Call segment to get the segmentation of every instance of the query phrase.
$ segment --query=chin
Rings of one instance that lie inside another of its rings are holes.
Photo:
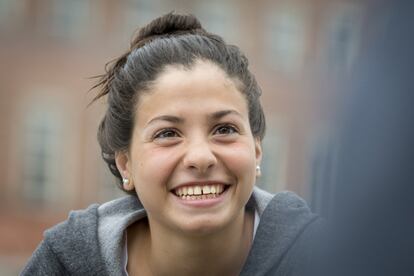
[[[186,225],[180,229],[187,235],[195,237],[199,237],[213,235],[216,233],[220,232],[224,227],[221,225],[212,224],[211,222],[203,223],[198,223],[200,222],[188,225]]]
[[[187,235],[196,236],[203,236],[210,235],[221,232],[227,227],[229,227],[234,220],[236,216],[235,215],[231,216],[228,214],[224,214],[220,216],[219,214],[206,214],[200,215],[195,216],[188,220],[188,218],[185,224],[180,223],[179,227],[181,231]]]

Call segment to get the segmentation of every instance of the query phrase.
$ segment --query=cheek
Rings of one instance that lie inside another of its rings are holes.
[[[153,170],[158,172],[170,169],[174,165],[177,153],[171,148],[163,148],[159,147],[157,148],[151,148],[145,151],[141,152],[137,159],[141,160],[139,164],[139,169],[144,171],[147,170]]]
[[[138,196],[142,193],[144,193],[147,191],[155,189],[167,189],[168,179],[173,171],[177,164],[177,154],[173,151],[169,149],[163,148],[154,148],[152,149],[148,149],[144,151],[136,152],[135,156],[135,160],[139,160],[133,167],[133,176],[134,182]]]
[[[236,143],[227,146],[221,150],[221,155],[225,164],[227,168],[239,177],[250,181],[255,179],[255,166],[256,162],[255,155],[254,146],[247,143]]]

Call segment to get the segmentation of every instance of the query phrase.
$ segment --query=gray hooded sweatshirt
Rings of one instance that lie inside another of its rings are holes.
[[[127,275],[125,268],[126,264],[126,252],[125,231],[128,226],[137,221],[146,217],[146,212],[136,196],[127,196],[101,205],[95,204],[84,210],[70,212],[69,219],[44,232],[44,238],[20,275]],[[311,249],[310,243],[320,227],[321,219],[310,211],[305,202],[292,192],[283,192],[273,195],[255,187],[246,207],[255,211],[260,219],[248,257],[240,275],[246,276],[257,275],[306,275],[305,268],[311,254]]]

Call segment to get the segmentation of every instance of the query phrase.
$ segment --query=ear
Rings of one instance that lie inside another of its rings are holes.
[[[262,149],[261,142],[259,138],[255,138],[255,149],[256,161],[256,165],[260,165],[262,157]]]
[[[123,188],[128,191],[134,190],[134,186],[130,171],[130,159],[127,152],[117,152],[115,155],[115,160],[117,168],[123,178],[129,180],[123,183]]]
[[[262,149],[261,140],[259,138],[255,138],[255,150],[256,162],[256,166],[260,166],[262,158]],[[257,175],[255,176],[259,177],[261,174],[260,169],[256,171]]]

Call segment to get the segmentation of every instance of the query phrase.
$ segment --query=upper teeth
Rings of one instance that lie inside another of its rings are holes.
[[[192,186],[180,187],[176,189],[175,188],[175,193],[180,196],[192,195],[213,194],[218,194],[222,193],[224,189],[224,185],[220,184],[214,184],[216,185],[212,185]]]

